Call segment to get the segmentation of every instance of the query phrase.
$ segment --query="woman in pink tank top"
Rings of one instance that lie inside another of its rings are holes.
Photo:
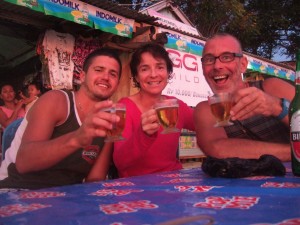
[[[4,101],[4,105],[0,106],[0,124],[4,129],[12,122],[17,119],[22,118],[24,117],[25,113],[24,106],[23,108],[24,103],[23,100],[17,100],[16,98],[16,94],[12,86],[8,84],[1,86],[0,94],[0,98]]]

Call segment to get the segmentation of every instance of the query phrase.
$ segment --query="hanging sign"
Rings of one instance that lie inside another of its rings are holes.
[[[201,57],[197,55],[173,49],[167,48],[165,49],[169,52],[169,56],[173,63],[173,76],[166,87],[163,91],[163,94],[174,96],[188,104],[190,106],[196,106],[199,102],[207,100],[208,92],[212,92],[204,77],[202,73]]]
[[[289,80],[294,81],[295,81],[295,77],[296,73],[293,71],[288,69],[282,68],[281,67],[278,71],[278,77]]]
[[[205,42],[201,40],[190,37],[176,32],[161,28],[158,28],[158,33],[165,32],[167,33],[168,43],[164,45],[168,52],[169,56],[173,63],[173,76],[166,87],[163,91],[163,94],[174,96],[188,104],[190,106],[196,106],[199,102],[207,100],[208,92],[212,92],[204,77],[202,71],[201,57],[203,49]]]
[[[267,63],[263,61],[257,59],[253,57],[246,55],[245,55],[248,60],[248,63],[247,68],[253,71],[256,71],[262,73],[267,73]]]
[[[184,35],[177,32],[176,32],[161,28],[158,28],[158,33],[165,32],[167,33],[168,43],[164,45],[166,47],[193,54],[197,55],[202,56],[202,53],[205,42],[201,40]]]
[[[134,20],[126,18],[121,16],[85,3],[77,0],[5,0],[6,1],[18,5],[27,7],[37,11],[43,12],[47,15],[49,15],[57,17],[80,24],[95,28],[107,32],[115,34],[120,36],[127,37],[131,38],[133,32]]]
[[[7,2],[18,5],[26,7],[31,9],[35,11],[44,12],[44,9],[42,3],[44,1],[36,0],[4,0]]]
[[[70,21],[80,24],[86,25],[92,27],[93,27],[93,23],[89,18],[89,5],[85,3],[76,0],[70,1],[48,0],[43,0],[44,2],[44,10],[46,15],[50,15],[54,16]]]
[[[266,62],[247,55],[245,54],[248,60],[248,64],[247,68],[251,70],[256,71],[261,73],[270,75],[281,78],[289,80],[294,81],[295,77],[295,72],[292,70],[286,69],[282,67],[280,67],[271,63]]]
[[[126,18],[116,14],[107,11],[93,6],[90,6],[90,11],[89,11],[91,19],[92,19],[94,23],[94,27],[103,31],[119,35],[120,36],[128,37],[132,37],[133,28],[134,24],[134,20]]]

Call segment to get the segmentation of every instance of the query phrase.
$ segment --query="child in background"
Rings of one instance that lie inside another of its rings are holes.
[[[29,97],[27,97],[21,92],[19,93],[20,97],[24,100],[25,106],[25,112],[29,112],[28,111],[36,101],[42,93],[41,92],[41,87],[36,83],[32,83],[28,85],[27,89],[27,93]]]

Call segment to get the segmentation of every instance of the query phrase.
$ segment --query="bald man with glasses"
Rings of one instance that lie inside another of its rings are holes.
[[[226,158],[233,157],[258,159],[261,155],[268,154],[273,155],[283,161],[290,161],[289,131],[288,120],[288,111],[289,103],[292,99],[295,93],[294,87],[287,82],[278,78],[270,78],[263,81],[251,82],[243,82],[242,74],[246,71],[248,62],[246,57],[244,56],[240,42],[234,36],[227,34],[217,34],[206,42],[203,51],[202,63],[203,73],[207,82],[211,88],[214,94],[225,92],[230,92],[233,96],[233,105],[230,113],[231,121],[234,125],[223,127],[214,127],[216,121],[210,110],[209,105],[207,101],[201,102],[195,107],[194,115],[197,137],[197,143],[206,155],[218,158]]]

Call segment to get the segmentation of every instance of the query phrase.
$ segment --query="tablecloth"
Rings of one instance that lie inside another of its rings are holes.
[[[19,225],[44,225],[61,224],[66,225],[97,224],[111,225],[162,224],[175,219],[202,216],[213,218],[213,224],[226,224],[277,225],[291,225],[300,224],[300,178],[292,175],[290,165],[287,165],[287,174],[283,177],[268,177],[260,176],[237,179],[213,178],[208,176],[199,168],[186,169],[148,175],[89,183],[28,191],[14,191],[0,190],[0,224]],[[207,224],[208,220],[189,222],[188,224]]]

